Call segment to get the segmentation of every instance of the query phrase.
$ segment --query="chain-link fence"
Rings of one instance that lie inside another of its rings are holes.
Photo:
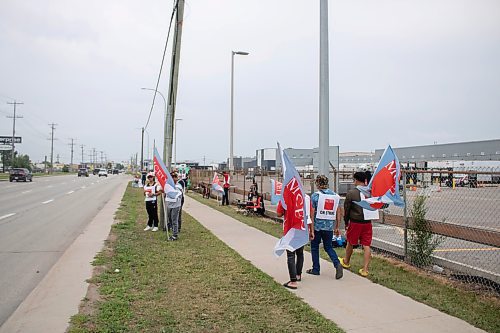
[[[437,272],[449,274],[456,278],[486,284],[499,289],[500,281],[500,168],[486,168],[455,170],[442,169],[422,170],[402,170],[399,191],[406,204],[404,208],[392,206],[382,212],[380,220],[373,223],[374,238],[373,243],[374,248],[394,255],[418,267],[431,268]],[[270,179],[282,180],[279,172],[264,172],[260,174],[235,173],[231,177],[233,198],[242,198],[253,186],[269,200],[271,189]],[[343,196],[353,186],[352,171],[331,172],[334,190]],[[192,170],[191,177],[195,186],[199,183],[211,184],[215,172],[204,170]],[[299,171],[305,191],[312,194],[316,189],[314,183],[316,174],[312,171]],[[267,210],[271,211],[275,208],[267,206]]]
[[[403,170],[400,185],[400,192],[406,203],[405,208],[391,206],[383,212],[381,220],[374,224],[374,246],[402,257],[407,261],[419,267],[431,267],[438,272],[448,272],[454,277],[474,282],[486,283],[497,288],[500,283],[500,193],[500,169],[483,168],[472,170]]]

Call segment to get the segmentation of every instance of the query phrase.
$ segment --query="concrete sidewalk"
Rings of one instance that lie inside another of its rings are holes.
[[[303,273],[299,289],[292,291],[327,318],[333,321],[347,332],[386,333],[454,332],[485,332],[461,320],[443,313],[426,305],[417,302],[392,290],[373,283],[369,280],[345,270],[343,280],[334,280],[334,269],[332,263],[321,259],[321,276],[313,276]],[[286,264],[286,256],[275,258],[273,251],[277,238],[248,226],[187,196],[183,209],[208,229],[217,237],[262,271],[269,275],[281,284],[289,280]],[[304,270],[312,266],[310,254],[306,252]]]

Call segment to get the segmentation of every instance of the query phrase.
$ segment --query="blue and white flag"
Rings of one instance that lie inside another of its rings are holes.
[[[399,182],[401,175],[399,160],[390,145],[389,145],[384,152],[376,170],[368,185],[369,186],[358,188],[367,198],[355,203],[365,209],[373,211],[381,208],[385,204],[393,204],[399,207],[404,206],[404,203],[399,194]]]

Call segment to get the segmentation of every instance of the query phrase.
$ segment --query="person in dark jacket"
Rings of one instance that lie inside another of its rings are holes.
[[[344,203],[344,220],[346,227],[346,237],[347,239],[346,254],[345,258],[340,258],[340,262],[344,268],[350,268],[350,261],[353,251],[353,246],[360,244],[362,245],[364,253],[364,267],[359,270],[359,274],[365,277],[368,276],[368,269],[371,257],[372,228],[371,218],[367,215],[372,214],[371,211],[365,212],[363,208],[355,203],[356,201],[360,201],[364,196],[358,187],[366,186],[369,182],[372,174],[368,171],[366,172],[357,172],[353,174],[355,188],[348,191]]]

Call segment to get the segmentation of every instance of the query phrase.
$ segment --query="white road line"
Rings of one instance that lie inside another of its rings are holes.
[[[53,199],[48,200],[41,203],[43,204],[46,204],[51,202],[55,200]]]
[[[68,183],[64,182],[61,184],[64,185]]]
[[[16,214],[17,213],[12,213],[8,214],[5,215],[1,216],[0,215],[0,220],[10,217]]]
[[[52,188],[53,186],[54,185],[51,185],[47,186],[47,188]]]
[[[69,194],[67,195],[74,193],[74,191],[70,191],[66,193]]]
[[[29,190],[21,192],[22,194],[26,194],[27,193],[32,192],[32,190]]]
[[[91,185],[94,185],[96,183],[91,183]]]
[[[82,186],[81,189],[85,189],[86,187],[87,186]]]

